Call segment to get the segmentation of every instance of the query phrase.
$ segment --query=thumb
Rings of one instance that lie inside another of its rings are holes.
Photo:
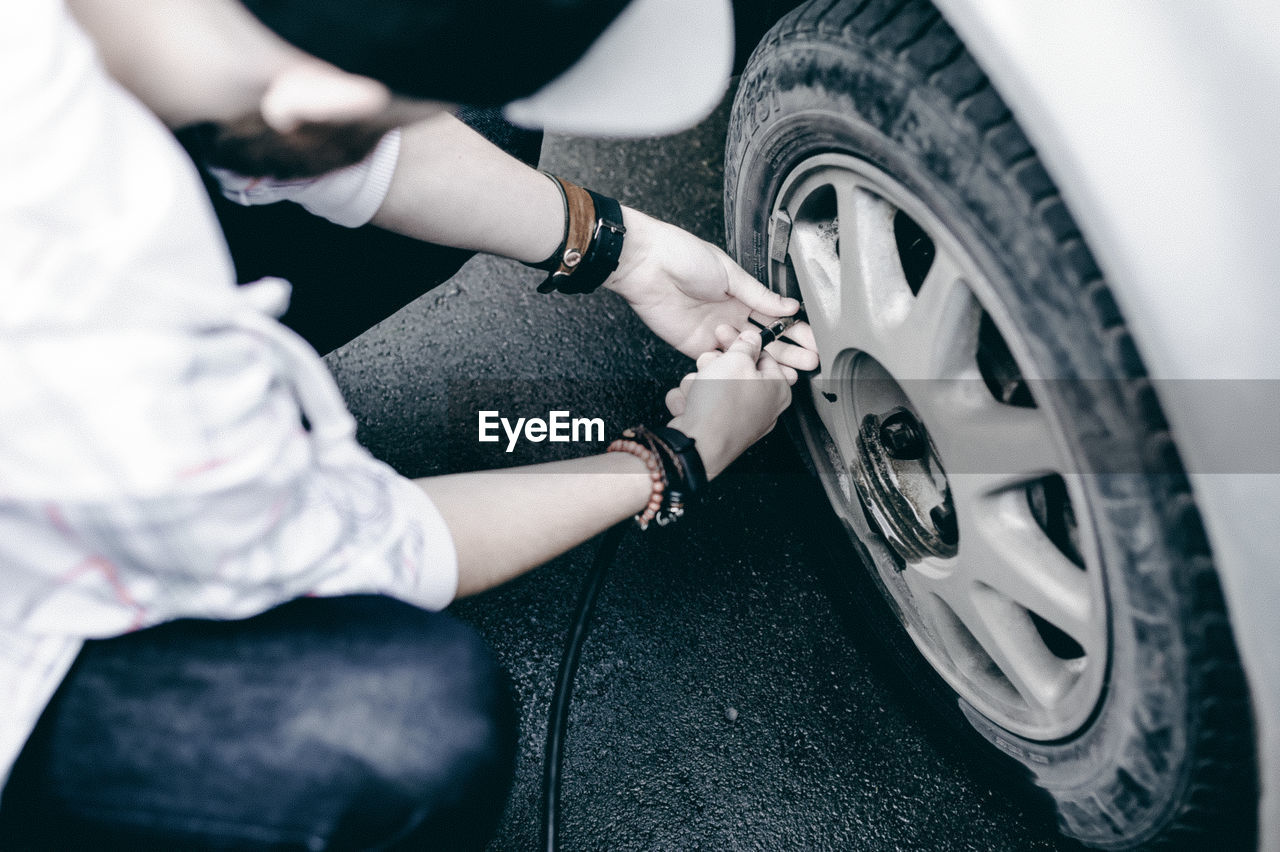
[[[796,299],[784,296],[766,287],[735,264],[731,271],[729,290],[730,295],[738,299],[751,310],[774,317],[789,316],[799,311],[800,304]]]
[[[759,330],[752,326],[748,326],[748,328],[742,331],[728,348],[727,353],[739,352],[748,356],[754,362],[760,357],[762,338]]]

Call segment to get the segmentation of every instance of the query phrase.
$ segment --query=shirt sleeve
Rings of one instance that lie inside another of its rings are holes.
[[[225,197],[244,206],[271,204],[286,200],[296,202],[313,214],[345,227],[356,228],[368,223],[380,208],[389,190],[398,160],[400,145],[400,130],[394,129],[386,134],[372,152],[360,162],[315,178],[281,180],[265,177],[253,178],[222,169],[210,168],[210,172],[218,182]]]
[[[355,426],[326,367],[300,338],[247,303],[226,325],[210,333],[134,329],[130,334],[27,340],[0,347],[0,369],[15,378],[5,404],[14,421],[32,426],[6,430],[0,455],[0,564],[5,565],[6,593],[0,600],[0,620],[38,635],[109,636],[179,617],[241,618],[299,596],[382,592],[433,610],[448,606],[458,587],[453,540],[440,513],[421,488],[373,457],[355,441]]]

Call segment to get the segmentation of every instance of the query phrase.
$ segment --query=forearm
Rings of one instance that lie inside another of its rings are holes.
[[[640,512],[649,500],[653,484],[642,460],[625,453],[610,453],[578,459],[513,469],[450,475],[416,480],[443,516],[453,537],[458,563],[458,597],[465,596],[489,589],[546,562],[618,522]]]
[[[505,152],[450,114],[444,114],[403,128],[399,160],[389,192],[372,221],[376,225],[426,241],[534,262],[547,258],[558,246],[564,234],[564,211],[558,191],[546,177]]]
[[[371,223],[425,241],[531,262],[546,260],[565,237],[564,203],[558,190],[547,177],[499,148],[451,114],[444,114],[401,128],[400,152],[392,184]],[[624,205],[623,218],[627,233],[617,274],[605,283],[607,288],[642,261],[662,229],[672,228]]]

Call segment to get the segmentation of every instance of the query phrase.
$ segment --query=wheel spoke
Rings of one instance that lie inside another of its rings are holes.
[[[1032,707],[1052,711],[1068,687],[1072,678],[1062,661],[1055,657],[1040,639],[1026,611],[998,596],[986,594],[979,588],[973,588],[970,614],[962,618],[965,624],[1016,690]]]
[[[879,357],[893,347],[886,333],[894,316],[900,317],[909,306],[911,297],[902,272],[892,225],[895,208],[845,173],[821,173],[810,178],[798,188],[787,211],[794,222],[790,240],[789,255],[824,364],[832,364],[840,353],[853,349],[869,352]],[[822,216],[814,219],[811,198],[824,195],[828,203],[819,206]]]
[[[961,556],[967,576],[1020,607],[1033,612],[1071,637],[1088,652],[1096,650],[1096,634],[1088,575],[1061,552],[1036,524],[1021,494],[1010,492],[991,500],[973,518],[960,520]]]
[[[841,289],[841,315],[852,336],[857,335],[848,343],[882,360],[898,344],[888,334],[909,307],[912,297],[903,273],[893,226],[895,207],[846,175],[835,184],[839,232]]]
[[[955,378],[974,365],[981,308],[963,277],[960,266],[949,253],[940,252],[935,258],[909,310],[897,325],[890,330],[896,345],[885,353],[886,365],[895,376],[902,380],[931,380]]]
[[[914,383],[907,389],[928,424],[938,424],[931,432],[944,467],[958,497],[961,493],[981,496],[1008,489],[1061,470],[1060,454],[1047,416],[1039,409],[1005,405],[994,399],[979,377],[952,380]]]
[[[857,339],[859,335],[843,325],[839,306],[835,302],[838,292],[838,271],[834,260],[825,261],[813,252],[792,253],[792,265],[805,307],[808,321],[813,330],[817,342],[820,362],[824,367],[835,364],[841,352],[849,348],[849,341]],[[793,239],[793,245],[797,242],[803,243],[807,237],[803,234],[797,234]]]
[[[973,674],[982,668],[981,655],[985,655],[1029,706],[1038,711],[1050,710],[1063,691],[1062,666],[1034,636],[1034,628],[1024,611],[995,596],[981,594],[978,587],[964,580],[962,573],[939,579],[930,578],[920,572],[908,569],[907,575],[914,594],[930,590],[947,608],[968,634],[950,636],[947,650],[957,665]],[[943,626],[944,632],[951,633],[953,629]],[[974,641],[979,649],[971,648]]]
[[[820,173],[807,177],[794,191],[784,209],[792,221],[787,254],[817,343],[821,363],[827,373],[845,347],[841,341],[844,332],[840,307],[841,278],[837,242],[836,211],[834,205],[815,204],[815,198],[834,194],[834,187]]]

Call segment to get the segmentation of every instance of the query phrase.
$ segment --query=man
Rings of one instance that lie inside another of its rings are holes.
[[[385,2],[371,9],[336,0],[321,4],[256,0],[248,5],[273,26],[345,67],[366,68],[396,82],[396,94],[365,76],[346,73],[261,32],[252,40],[244,38],[244,10],[236,3],[152,5],[142,10],[126,0],[83,0],[72,5],[93,32],[109,69],[171,127],[195,129],[193,144],[204,148],[215,166],[283,178],[287,192],[296,179],[351,162],[381,140],[385,131],[418,119],[398,134],[393,180],[376,211],[360,210],[376,225],[438,244],[483,251],[535,264],[548,258],[563,234],[563,202],[546,178],[503,153],[445,111],[441,99],[506,104],[507,114],[555,131],[617,135],[664,132],[692,123],[712,108],[724,91],[732,58],[732,34],[727,2],[680,4],[670,0],[482,4],[449,16],[437,10],[463,4]],[[794,304],[767,291],[716,248],[682,231],[623,208],[628,233],[618,273],[604,285],[624,296],[657,334],[692,358],[722,343],[712,333],[721,322],[741,328],[750,309],[773,315],[794,312]],[[360,21],[377,20],[381,7],[398,29],[393,44],[381,33],[367,45],[347,36]],[[616,17],[582,61],[534,95],[523,97],[570,62]],[[312,210],[352,226],[361,222],[322,203]],[[164,32],[162,56],[138,48]],[[255,200],[234,181],[230,193],[251,204]],[[403,97],[404,92],[431,93],[432,101]],[[362,279],[362,296],[381,285]],[[791,353],[802,365],[812,366],[804,353]],[[426,10],[417,19],[404,9]]]
[[[355,225],[354,206],[383,226],[442,244],[499,253],[532,263],[552,259],[567,236],[561,190],[447,116],[429,78],[497,62],[440,46],[440,62],[385,86],[354,67],[342,70],[289,45],[232,0],[79,0],[73,10],[128,93],[104,74],[83,34],[55,0],[37,0],[3,11],[0,155],[6,193],[0,209],[4,414],[0,440],[0,574],[7,592],[0,604],[0,765],[12,766],[0,805],[0,844],[6,848],[414,848],[479,844],[501,811],[512,759],[511,708],[498,672],[477,637],[438,611],[452,599],[502,583],[629,516],[669,508],[660,485],[676,481],[654,446],[503,473],[457,475],[409,482],[369,457],[354,441],[352,421],[315,353],[263,313],[283,308],[284,285],[270,281],[240,289],[195,174],[135,96],[173,127],[215,125],[201,139],[232,193],[254,189],[242,173],[263,162],[279,179],[272,192],[301,191],[321,214]],[[691,356],[720,346],[669,397],[674,427],[694,439],[709,479],[770,428],[789,398],[788,383],[814,356],[797,346],[761,354],[751,331],[734,340],[752,309],[777,317],[799,307],[768,293],[713,247],[627,208],[617,268],[601,282],[624,296],[656,332]],[[652,2],[590,16],[528,90],[563,70],[598,35]],[[459,1],[426,29],[457,45],[495,18],[495,9]],[[574,117],[552,85],[508,110],[514,118]],[[339,40],[386,44],[388,23],[363,5]],[[501,48],[572,22],[523,14]],[[634,122],[642,109],[607,109],[576,95],[570,69],[568,102],[599,118]],[[692,114],[650,105],[661,121],[693,121]],[[608,96],[625,105],[626,73]]]

